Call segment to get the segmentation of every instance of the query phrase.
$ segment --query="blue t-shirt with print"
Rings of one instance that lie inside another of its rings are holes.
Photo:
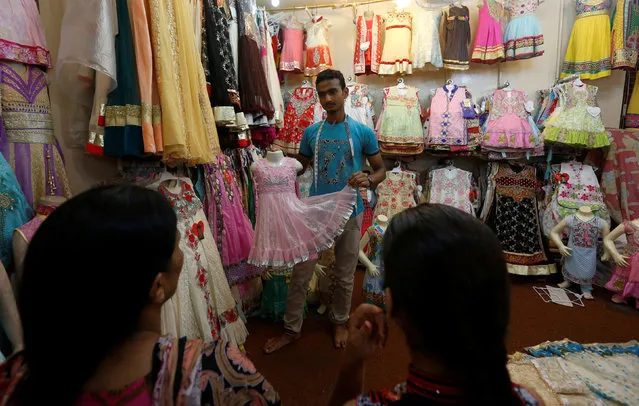
[[[314,177],[310,192],[311,196],[326,194],[340,191],[345,187],[350,176],[361,169],[366,157],[379,153],[378,141],[373,131],[368,127],[347,116],[348,124],[353,142],[354,152],[354,159],[351,159],[350,145],[344,122],[333,125],[327,122],[323,126],[319,146],[317,167],[319,173]],[[305,131],[300,146],[300,154],[312,159],[315,155],[316,140],[321,122],[309,126]],[[363,200],[358,192],[357,197],[357,205],[353,214],[355,216],[363,212]],[[318,185],[315,185],[315,178],[317,178]]]

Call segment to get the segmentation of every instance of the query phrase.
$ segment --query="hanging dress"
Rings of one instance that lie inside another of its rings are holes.
[[[291,19],[289,18],[282,23],[283,27],[282,32],[283,40],[283,44],[280,57],[279,70],[286,72],[293,72],[297,73],[302,72],[303,68],[304,29],[303,24],[295,19]]]
[[[220,149],[215,122],[208,96],[203,68],[201,63],[200,50],[197,49],[191,25],[191,11],[184,2],[175,0],[149,0],[149,8],[153,54],[162,114],[163,160],[171,166],[183,162],[189,165],[209,163],[220,153]]]
[[[37,4],[35,0],[4,0],[0,10],[0,60],[12,61],[30,65],[38,65],[48,68],[52,67],[50,52],[47,48],[45,37]]]
[[[269,164],[265,158],[256,162],[254,170],[259,200],[258,212],[253,243],[248,262],[259,267],[291,267],[298,263],[306,261],[312,256],[330,247],[336,237],[341,234],[346,223],[350,219],[356,200],[356,191],[348,186],[338,192],[311,197],[301,200],[297,197],[296,188],[297,160],[286,158],[277,166]]]
[[[489,205],[491,212],[488,222],[493,228],[502,246],[509,273],[524,275],[542,275],[556,272],[554,265],[543,265],[547,260],[542,240],[536,193],[538,185],[534,167],[526,166],[515,171],[507,164],[498,164],[497,170],[489,178],[494,191],[491,198],[487,198],[485,204]]]
[[[436,70],[443,67],[442,50],[441,50],[439,29],[441,22],[442,12],[439,10],[426,10],[418,6],[411,8],[413,16],[411,48],[412,64],[413,69],[419,69]]]
[[[268,13],[262,8],[258,10],[258,19],[260,31],[260,36],[262,40],[261,53],[261,58],[267,81],[269,92],[273,105],[274,111],[273,120],[280,128],[283,124],[284,104],[277,70],[271,41],[271,37],[268,26]]]
[[[397,172],[389,171],[384,181],[377,185],[377,203],[374,209],[373,218],[377,218],[380,215],[385,215],[389,220],[395,215],[409,208],[415,207],[417,204],[414,197],[417,185],[414,173],[403,171]]]
[[[13,263],[13,250],[12,241],[14,229],[21,227],[31,219],[33,211],[26,199],[10,166],[4,158],[0,154],[0,223],[1,227],[0,234],[0,259],[3,266],[10,267]],[[3,124],[0,119],[0,126]]]
[[[158,191],[166,197],[176,213],[178,220],[178,231],[180,235],[180,248],[184,255],[184,263],[178,283],[176,295],[164,305],[162,310],[163,334],[177,326],[177,337],[200,338],[207,340],[226,340],[241,346],[246,340],[248,333],[244,324],[239,317],[222,265],[213,235],[204,214],[201,202],[195,194],[190,180],[185,178],[174,181],[170,180],[160,183]],[[170,182],[176,182],[176,186],[172,187]]]
[[[469,70],[469,54],[468,49],[471,37],[469,19],[469,9],[465,6],[459,7],[455,6],[451,6],[446,13],[444,24],[444,38],[443,63],[445,69],[458,70]]]
[[[117,67],[117,78],[118,86],[108,96],[105,114],[104,145],[104,155],[114,157],[141,157],[144,153],[144,145],[141,126],[142,122],[140,92],[133,37],[129,15],[128,0],[116,0],[118,30],[115,39],[115,44]]]
[[[375,114],[372,103],[368,95],[368,89],[367,85],[354,83],[356,84],[347,84],[347,88],[349,89],[349,94],[345,101],[344,108],[346,115],[374,130],[374,122]]]
[[[447,85],[437,89],[431,102],[430,113],[430,124],[428,130],[428,137],[427,142],[429,146],[439,145],[452,146],[461,146],[467,144],[467,140],[466,123],[463,117],[462,108],[462,104],[465,97],[465,89],[455,85]]]
[[[384,89],[384,96],[383,107],[377,125],[376,131],[380,149],[382,153],[404,155],[413,155],[420,154],[424,149],[424,137],[421,119],[422,111],[418,96],[418,89],[414,87],[400,88],[397,86]]]
[[[562,68],[561,78],[578,73],[582,78],[591,80],[611,76],[611,39],[609,9],[611,5],[611,0],[576,0],[576,7],[577,20],[574,24]]]
[[[561,109],[557,111],[547,120],[543,134],[545,142],[555,142],[581,148],[600,148],[610,145],[609,135],[604,126],[601,116],[601,109],[597,106],[596,96],[598,88],[595,86],[583,84],[579,86],[573,83],[565,84],[565,101]]]
[[[501,20],[503,13],[503,6],[495,0],[483,0],[483,6],[479,12],[479,22],[471,61],[477,63],[491,64],[503,61],[505,57]]]
[[[626,261],[629,266],[623,267],[618,265],[615,269],[613,276],[605,286],[609,290],[619,295],[626,300],[634,297],[639,307],[639,227],[631,221],[627,221],[622,223],[627,240],[627,244],[620,255],[627,257]]]
[[[378,224],[375,223],[366,230],[369,239],[368,241],[366,254],[368,258],[378,269],[380,275],[374,276],[366,271],[363,282],[362,293],[366,303],[372,304],[384,309],[386,303],[384,283],[384,267],[382,261],[382,243],[384,231]]]
[[[565,218],[569,231],[569,238],[567,247],[571,249],[570,256],[562,258],[563,262],[562,274],[566,280],[581,285],[591,285],[597,269],[597,243],[600,235],[606,224],[604,220],[594,216],[589,220],[585,221],[576,215],[571,215]]]
[[[293,90],[287,108],[284,119],[284,126],[279,132],[276,140],[272,143],[288,154],[298,154],[304,130],[316,121],[315,111],[319,104],[316,90],[311,87],[298,87]]]
[[[412,74],[411,42],[412,34],[412,14],[407,12],[400,11],[398,12],[391,12],[386,15],[385,22],[385,31],[384,42],[379,71],[379,75],[407,74]]]
[[[322,16],[314,17],[307,28],[306,49],[306,59],[304,73],[307,76],[315,76],[324,70],[332,68],[333,65],[330,50],[328,44],[328,29],[330,25],[328,21]]]
[[[263,116],[272,120],[275,111],[268,88],[267,79],[261,61],[259,46],[259,31],[256,19],[257,8],[254,0],[236,0],[240,36],[239,43],[239,52],[242,57],[239,60],[239,89],[243,112],[252,114],[256,118]]]
[[[538,18],[534,14],[539,4],[539,0],[508,0],[506,4],[510,15],[510,21],[507,26],[504,34],[505,52],[506,60],[513,60],[526,59],[541,56],[544,52],[544,39]]]
[[[527,101],[524,92],[515,90],[511,91],[502,89],[496,91],[493,96],[493,105],[489,117],[487,126],[482,144],[482,148],[500,152],[515,149],[531,149],[536,148],[535,133],[528,119],[528,113],[525,108]]]
[[[474,210],[470,198],[472,187],[472,173],[467,171],[452,167],[433,170],[431,173],[431,178],[429,194],[429,203],[442,204],[456,208],[469,214],[474,214]]]
[[[46,195],[72,197],[60,146],[54,134],[53,120],[50,110],[50,101],[44,72],[37,66],[0,62],[0,115],[4,124],[0,128],[0,151],[11,166],[29,204],[33,207],[38,205],[41,197]]]
[[[635,79],[632,93],[629,101],[624,120],[625,124],[625,128],[639,128],[639,80]]]
[[[378,73],[382,54],[382,40],[383,20],[380,15],[373,14],[372,18],[369,19],[361,15],[357,19],[357,26],[355,47],[354,56],[354,73],[357,75]]]
[[[207,193],[211,200],[207,206],[208,221],[216,240],[216,244],[221,256],[222,262],[229,285],[233,286],[262,273],[261,269],[246,263],[251,247],[254,234],[251,223],[243,209],[240,192],[232,169],[232,163],[228,157],[221,155],[215,165],[204,166],[207,179]]]
[[[635,70],[637,66],[639,51],[639,14],[637,11],[637,4],[636,0],[617,0],[614,16],[611,35],[612,39],[611,63],[612,69]]]

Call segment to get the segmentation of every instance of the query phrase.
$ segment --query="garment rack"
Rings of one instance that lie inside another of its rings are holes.
[[[360,2],[338,3],[329,3],[313,5],[303,6],[284,7],[270,8],[265,9],[267,12],[290,11],[303,11],[307,9],[319,9],[321,8],[338,9],[349,7],[357,8],[364,5],[390,2],[395,0],[365,0]]]

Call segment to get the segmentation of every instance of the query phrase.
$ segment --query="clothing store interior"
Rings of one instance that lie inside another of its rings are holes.
[[[0,0],[0,363],[0,406],[5,404],[17,374],[36,382],[37,353],[65,357],[58,347],[36,352],[33,306],[47,307],[56,297],[39,295],[50,271],[63,275],[72,251],[41,255],[47,222],[88,190],[134,184],[165,197],[174,214],[183,264],[172,296],[161,303],[161,337],[228,342],[224,364],[216,373],[232,368],[222,386],[246,397],[241,400],[219,397],[211,404],[335,405],[342,377],[366,324],[354,323],[356,308],[384,315],[384,343],[366,358],[356,405],[389,405],[407,393],[433,399],[456,392],[419,370],[403,314],[420,314],[432,331],[449,329],[439,321],[453,317],[457,331],[477,334],[470,326],[472,305],[452,305],[470,294],[464,279],[448,283],[440,273],[463,274],[453,256],[471,255],[474,227],[495,237],[509,298],[504,364],[524,405],[639,405],[639,190],[639,4],[634,0],[361,0],[47,0]],[[411,266],[429,280],[401,274],[383,235],[388,229],[399,242],[400,229],[421,213],[440,213],[441,229],[417,246]],[[448,269],[430,267],[424,252],[436,250],[437,241],[458,241]],[[79,327],[83,322],[64,321],[50,333],[70,342],[94,340]],[[400,281],[410,286],[418,299],[409,311],[394,311],[409,302],[394,294]],[[489,302],[497,287],[478,284],[471,294],[477,303]],[[91,272],[102,248],[96,236],[94,254],[88,240],[84,272]],[[75,304],[89,312],[99,298],[83,292]],[[79,273],[63,296],[90,288]],[[157,252],[142,244],[137,252],[141,266]],[[124,280],[112,285],[111,301],[117,301]],[[470,226],[456,233],[453,222],[453,217]],[[95,228],[105,219],[93,208]],[[64,312],[47,316],[52,320],[72,317]],[[190,376],[209,368],[204,359]]]

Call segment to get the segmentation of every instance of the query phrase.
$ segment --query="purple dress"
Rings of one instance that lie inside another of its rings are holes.
[[[212,196],[209,200],[208,215],[209,224],[215,235],[218,248],[222,258],[223,266],[230,286],[235,285],[250,278],[261,274],[263,270],[256,266],[246,263],[252,244],[254,235],[251,223],[243,209],[241,192],[238,187],[230,159],[222,154],[215,164],[205,166],[207,177],[207,188]]]
[[[0,113],[3,123],[0,127],[0,151],[13,169],[29,204],[34,207],[38,205],[41,197],[47,195],[71,197],[71,191],[69,186],[62,155],[58,142],[55,138],[45,75],[39,67],[14,63],[0,62]]]

